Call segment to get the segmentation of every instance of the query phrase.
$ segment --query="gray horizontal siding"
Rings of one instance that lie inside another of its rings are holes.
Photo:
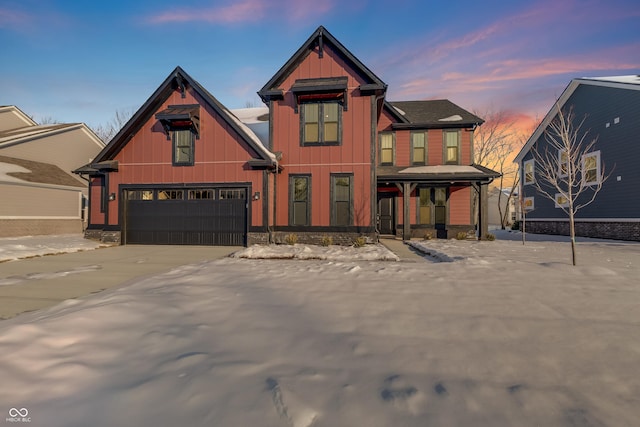
[[[581,119],[587,115],[581,131],[589,131],[589,136],[598,138],[595,149],[601,151],[601,162],[605,169],[605,173],[613,172],[593,203],[578,212],[577,218],[640,218],[640,91],[588,85],[580,85],[565,104],[566,108],[573,106],[576,118]],[[553,201],[535,193],[535,187],[527,184],[524,188],[524,196],[535,196],[535,210],[528,214],[528,218],[561,218],[566,216],[563,211],[555,206]],[[543,151],[548,144],[543,135],[534,146]],[[533,157],[531,152],[525,156],[524,161]],[[615,123],[615,118],[619,118],[619,123]]]

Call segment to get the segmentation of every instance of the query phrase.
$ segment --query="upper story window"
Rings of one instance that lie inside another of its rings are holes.
[[[394,133],[382,133],[379,135],[380,141],[380,165],[394,165]]]
[[[411,135],[411,165],[426,165],[427,161],[427,132],[413,132]]]
[[[525,185],[532,184],[535,182],[535,177],[534,172],[535,166],[535,162],[534,158],[524,162],[523,165],[523,181]]]
[[[456,130],[452,131],[443,131],[444,139],[444,164],[460,164],[460,132]]]
[[[171,105],[168,108],[157,113],[155,117],[159,120],[165,130],[167,136],[167,140],[172,140],[172,157],[173,165],[178,166],[190,166],[194,164],[194,140],[199,137],[200,125],[199,105],[195,104],[193,105]]]
[[[173,164],[186,166],[194,164],[194,135],[190,128],[177,128],[172,131],[173,135]]]
[[[601,183],[602,177],[601,170],[600,151],[594,151],[596,152],[587,153],[583,155],[582,162],[582,176],[584,185],[597,185]]]
[[[568,175],[569,167],[569,163],[568,154],[566,150],[558,150],[558,176],[561,177],[565,177]]]
[[[342,107],[337,101],[325,101],[323,102],[306,102],[301,105],[301,145],[340,145],[341,141],[341,131]]]

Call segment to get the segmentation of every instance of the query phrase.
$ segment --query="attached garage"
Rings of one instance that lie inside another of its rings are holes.
[[[122,217],[124,221],[122,243],[127,244],[213,245],[240,246],[246,245],[248,218],[248,204],[247,199],[248,187],[212,187],[202,186],[190,188],[178,188],[170,186],[159,186],[144,188],[127,188],[122,190]]]

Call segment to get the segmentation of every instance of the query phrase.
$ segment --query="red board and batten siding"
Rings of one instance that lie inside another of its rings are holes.
[[[101,206],[102,186],[103,178],[99,177],[92,177],[89,184],[90,192],[90,198],[91,204],[89,208],[89,223],[92,224],[105,225],[105,216],[104,212],[101,212]]]
[[[284,99],[273,103],[273,150],[284,153],[281,162],[285,172],[277,178],[277,226],[288,226],[289,188],[289,175],[298,173],[311,174],[311,182],[312,226],[330,226],[330,189],[332,173],[353,173],[354,215],[354,226],[371,226],[370,198],[371,193],[371,96],[361,96],[358,87],[365,82],[329,46],[325,46],[323,58],[319,58],[317,52],[310,53],[282,83],[280,87],[285,93]],[[301,147],[300,142],[300,116],[294,110],[296,100],[290,90],[297,79],[320,78],[329,78],[339,76],[348,76],[347,103],[347,111],[342,112],[342,141],[340,146],[311,146]]]
[[[115,157],[119,165],[119,171],[110,173],[109,186],[109,193],[118,194],[118,185],[123,184],[174,184],[207,183],[215,184],[236,182],[240,183],[251,182],[252,191],[262,191],[262,171],[249,169],[246,164],[249,159],[256,157],[254,152],[216,112],[208,108],[201,99],[189,91],[183,100],[180,92],[175,91],[157,111],[165,110],[169,105],[192,104],[200,104],[200,138],[195,140],[194,166],[173,166],[173,145],[156,119],[155,114],[140,129]],[[262,225],[262,202],[250,200],[252,225],[257,226]],[[119,223],[118,214],[118,203],[109,202],[109,224],[114,225]]]
[[[467,225],[471,223],[471,187],[460,187],[452,186],[449,190],[449,225]]]

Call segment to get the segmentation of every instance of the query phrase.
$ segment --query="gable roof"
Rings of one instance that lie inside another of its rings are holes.
[[[0,106],[0,132],[23,127],[28,126],[34,126],[38,124],[17,107],[13,105],[7,106]]]
[[[549,111],[514,159],[514,163],[520,163],[536,141],[541,137],[545,130],[556,116],[558,109],[562,109],[569,99],[580,85],[585,85],[606,87],[630,90],[640,90],[640,75],[624,75],[618,76],[587,78],[580,78],[572,79],[571,81]]]
[[[378,77],[347,49],[327,30],[323,26],[319,26],[316,30],[307,40],[280,69],[264,86],[258,93],[264,102],[268,102],[269,98],[283,96],[279,86],[317,46],[321,52],[326,44],[338,52],[345,60],[363,79],[366,83],[360,86],[361,91],[386,91],[387,85]]]
[[[98,155],[93,163],[97,163],[112,160],[119,151],[128,143],[131,138],[158,110],[175,89],[180,88],[191,87],[205,103],[215,111],[258,155],[259,159],[271,164],[275,164],[275,155],[268,150],[254,133],[210,93],[180,67],[178,65],[169,75],[150,97],[130,119]]]
[[[50,136],[72,130],[81,128],[87,132],[100,148],[105,145],[94,132],[83,123],[72,123],[70,124],[57,124],[35,125],[4,131],[0,131],[0,148],[25,142],[36,139]]]
[[[74,178],[59,167],[55,165],[41,162],[0,155],[0,181],[39,183],[44,184],[84,188],[86,185]]]
[[[387,103],[402,116],[406,120],[402,123],[396,123],[391,126],[396,129],[429,128],[457,128],[481,125],[485,121],[471,113],[446,99],[436,100],[408,101],[391,102]]]

